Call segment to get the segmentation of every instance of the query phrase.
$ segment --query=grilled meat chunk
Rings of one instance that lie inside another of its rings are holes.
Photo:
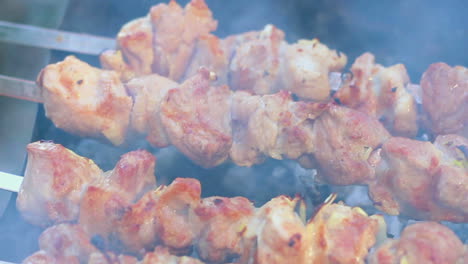
[[[180,151],[199,164],[205,167],[213,167],[223,162],[227,159],[232,142],[231,136],[230,101],[231,92],[227,86],[215,87],[211,86],[211,81],[214,80],[214,73],[203,68],[199,70],[198,74],[181,84],[178,88],[170,90],[166,99],[162,102],[161,109],[161,119],[170,140]]]
[[[125,61],[122,54],[122,50],[105,50],[100,56],[100,62],[103,69],[115,71],[123,82],[126,82],[134,78],[136,74],[133,70]]]
[[[196,43],[195,49],[189,64],[182,79],[185,80],[191,77],[197,73],[200,67],[204,67],[213,72],[216,73],[217,78],[214,83],[217,85],[223,85],[228,84],[228,69],[231,56],[229,43],[224,40],[221,40],[217,37],[211,34],[207,34],[199,37]]]
[[[445,135],[443,136],[438,136],[434,142],[434,146],[441,151],[441,161],[439,173],[437,173],[438,181],[435,192],[435,200],[442,206],[455,211],[459,211],[466,215],[468,214],[468,155],[467,151],[468,147],[468,139],[457,135]]]
[[[284,196],[280,196],[273,199],[258,209],[254,216],[249,222],[245,230],[243,230],[243,252],[240,257],[239,263],[271,264],[292,263],[300,263],[302,251],[304,250],[304,243],[303,238],[305,231],[305,226],[301,219],[294,210],[298,200]]]
[[[39,75],[37,82],[42,89],[42,96],[47,117],[51,119],[57,127],[83,136],[104,137],[117,146],[122,144],[125,138],[131,112],[132,100],[127,94],[116,72],[103,70],[93,67],[86,63],[79,60],[73,56],[68,56],[61,62],[49,65],[43,69]]]
[[[458,264],[465,263],[468,258],[468,251],[454,233],[448,228],[436,222],[419,222],[411,225],[405,228],[402,233],[400,239],[394,240],[390,239],[385,243],[379,247],[369,257],[369,264],[389,264],[412,263],[418,263],[437,264],[435,263]]]
[[[258,94],[271,94],[283,90],[288,90],[302,98],[310,100],[321,101],[328,99],[330,92],[328,77],[329,72],[341,70],[347,63],[346,55],[327,48],[316,39],[311,41],[303,40],[290,45],[284,40],[284,32],[271,25],[267,25],[263,30],[235,35],[220,39],[210,33],[216,29],[217,23],[212,17],[212,13],[203,0],[192,0],[183,8],[173,1],[168,4],[159,4],[151,8],[149,15],[131,21],[123,26],[117,37],[118,44],[117,51],[112,50],[104,52],[101,56],[101,62],[104,68],[116,70],[125,82],[134,77],[155,73],[169,78],[175,81],[182,81],[194,75],[200,67],[205,67],[219,75],[217,85],[228,84],[235,90],[244,90]]]
[[[364,263],[366,257],[370,248],[375,244],[377,235],[379,234],[379,222],[383,221],[383,216],[373,216],[369,217],[362,209],[349,207],[342,204],[324,204],[307,225],[305,234],[304,243],[307,247],[304,251],[303,263],[325,263],[343,264]]]
[[[80,260],[76,257],[58,258],[58,259],[52,256],[46,252],[42,250],[36,252],[22,261],[22,264],[61,264],[65,263],[70,264],[80,264]]]
[[[155,162],[155,157],[148,152],[141,150],[137,150],[123,155],[113,170],[105,173],[96,181],[90,184],[83,194],[80,205],[79,224],[91,235],[100,235],[104,237],[109,236],[115,229],[116,225],[133,202],[140,198],[146,191],[155,188],[156,182],[154,174]]]
[[[422,96],[422,101],[423,107],[427,115],[427,125],[432,132],[437,135],[444,134],[459,134],[468,137],[468,68],[460,66],[451,67],[444,63],[435,63],[430,66],[423,75],[421,80]]]
[[[464,222],[468,221],[467,201],[468,185],[468,173],[467,158],[457,147],[466,148],[468,144],[467,140],[460,136],[451,135],[438,138],[435,144],[397,137],[390,139],[383,144],[381,154],[381,160],[376,169],[376,180],[369,184],[371,197],[377,208],[394,215],[403,214],[418,219]]]
[[[91,244],[90,238],[81,226],[74,224],[60,224],[48,228],[39,236],[39,248],[47,253],[57,259],[70,259],[74,257],[78,258],[83,263],[87,262],[91,253],[97,250],[95,246]]]
[[[192,245],[197,234],[193,227],[194,218],[193,209],[200,200],[201,189],[200,184],[196,179],[190,179],[178,178],[172,182],[169,186],[161,186],[155,191],[149,192],[127,210],[117,226],[117,236],[128,251],[140,253],[139,251],[143,249],[150,250],[158,243],[162,243],[173,250],[178,252],[187,250]]]
[[[234,54],[229,66],[230,76],[230,86],[235,90],[247,90],[257,94],[267,94],[277,92],[280,88],[279,78],[281,62],[281,50],[286,43],[284,40],[284,32],[271,25],[267,25],[256,37],[239,44],[235,50]]]
[[[40,250],[32,255],[25,259],[22,263],[27,264],[54,264],[71,263],[69,264],[87,263],[90,255],[97,250],[91,243],[89,238],[85,231],[80,226],[73,224],[58,224],[60,225],[53,226],[43,231],[39,238],[39,246]]]
[[[405,66],[401,64],[394,65],[390,67],[385,67],[375,63],[375,57],[370,53],[365,53],[357,58],[351,68],[352,75],[352,79],[348,80],[342,88],[335,94],[335,98],[338,98],[340,102],[349,107],[361,111],[382,121],[386,128],[395,135],[399,136],[414,137],[418,131],[417,120],[417,112],[415,99],[406,89],[409,79]]]
[[[152,65],[154,60],[153,43],[153,27],[149,16],[145,16],[131,21],[123,26],[117,36],[117,41],[118,45],[121,49],[123,56],[134,73],[135,76],[140,76],[150,74],[152,73]]]
[[[312,132],[314,140],[313,143],[315,151],[312,153],[317,162],[318,175],[321,180],[333,184],[343,185],[354,184],[361,184],[375,177],[375,164],[378,160],[379,146],[391,137],[386,129],[378,122],[378,120],[359,111],[336,105],[332,105],[321,115],[317,119],[314,124]]]
[[[296,43],[287,46],[283,56],[283,68],[281,73],[282,83],[282,88],[290,91],[301,98],[317,101],[323,101],[328,99],[331,91],[331,87],[329,81],[329,73],[333,71],[339,71],[343,69],[347,62],[347,57],[343,53],[330,49],[316,39],[311,40],[300,40]]]
[[[230,158],[237,164],[243,166],[250,166],[262,162],[268,156],[277,159],[281,159],[286,158],[295,159],[304,154],[311,153],[315,147],[313,143],[313,120],[323,112],[328,106],[323,104],[308,102],[294,102],[288,92],[283,91],[273,95],[255,96],[245,92],[237,92],[232,95],[231,115],[233,130],[233,143],[230,152]]]
[[[246,228],[248,223],[254,214],[254,206],[250,201],[242,197],[224,198],[226,197],[210,197],[201,200],[199,204],[195,207],[194,211],[196,218],[198,234],[196,244],[196,249],[200,258],[210,263],[225,263],[230,260],[234,259],[242,254],[242,237]]]
[[[134,102],[131,114],[131,119],[130,124],[132,129],[142,134],[147,135],[147,139],[153,146],[160,147],[165,147],[171,144],[161,119],[160,110],[161,104],[166,98],[168,91],[179,86],[179,85],[169,79],[155,74],[145,76],[133,79],[126,84],[127,91],[132,97]]]
[[[212,13],[203,0],[191,0],[183,10],[174,0],[167,4],[159,4],[151,8],[149,15],[153,26],[153,49],[154,55],[153,68],[153,72],[168,77],[173,80],[178,81],[182,77],[194,51],[197,39],[201,36],[206,35],[215,30],[217,26],[217,21],[212,18]]]
[[[72,221],[77,219],[79,212],[79,206],[84,188],[91,182],[97,179],[103,173],[91,160],[77,155],[61,145],[46,141],[41,141],[32,143],[27,146],[28,156],[28,161],[23,182],[19,191],[16,203],[18,209],[26,220],[36,225],[44,227],[56,223]]]

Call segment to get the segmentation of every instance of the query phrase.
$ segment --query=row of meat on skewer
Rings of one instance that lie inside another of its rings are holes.
[[[257,32],[249,32],[220,39],[212,34],[218,25],[203,0],[191,0],[184,9],[174,1],[154,6],[146,16],[127,23],[117,35],[118,48],[101,54],[102,69],[93,67],[72,56],[44,68],[37,79],[46,113],[57,127],[79,135],[103,138],[119,146],[143,134],[154,147],[174,146],[196,163],[204,167],[214,167],[228,160],[240,166],[253,166],[268,158],[297,160],[304,167],[318,169],[317,179],[326,183],[341,185],[359,184],[368,186],[371,199],[377,208],[390,215],[402,215],[421,220],[468,222],[468,180],[467,141],[468,69],[439,63],[431,65],[421,78],[421,86],[412,85],[403,64],[385,67],[376,63],[371,53],[360,55],[340,81],[329,77],[342,70],[347,62],[346,56],[325,46],[316,39],[287,44],[282,31],[270,25]],[[408,226],[397,240],[386,238],[385,223],[380,215],[369,216],[362,210],[328,200],[307,222],[301,199],[279,196],[257,209],[245,198],[201,197],[201,187],[196,179],[178,178],[170,185],[157,187],[154,176],[155,158],[145,150],[134,151],[124,155],[112,171],[103,172],[93,162],[51,142],[36,142],[28,146],[29,158],[24,181],[18,196],[17,207],[27,221],[47,228],[40,239],[40,251],[26,259],[26,263],[202,263],[198,259],[178,256],[189,254],[193,250],[198,258],[208,263],[417,263],[464,263],[468,261],[467,247],[448,228],[433,222],[422,222]],[[414,139],[421,129],[427,129],[433,142]]]
[[[242,197],[200,197],[201,189],[198,180],[187,178],[177,178],[170,185],[156,187],[154,174],[155,157],[143,150],[133,151],[123,155],[113,170],[104,173],[90,160],[79,156],[58,144],[43,141],[30,144],[28,148],[29,158],[25,176],[17,201],[17,208],[27,220],[34,224],[46,227],[52,225],[44,231],[39,240],[40,249],[22,263],[187,263],[274,263],[362,263],[366,260],[370,263],[464,263],[468,258],[468,247],[461,242],[451,230],[435,222],[421,222],[408,226],[398,239],[387,239],[385,223],[381,215],[368,216],[361,208],[352,208],[340,203],[333,203],[333,196],[317,209],[307,222],[301,199],[282,196],[274,198],[260,208],[255,208],[250,201]],[[192,249],[201,260],[177,256],[189,254]]]
[[[297,159],[301,165],[318,169],[318,179],[331,184],[345,185],[352,184],[364,184],[370,186],[370,194],[375,203],[376,207],[390,214],[403,214],[414,218],[466,222],[468,218],[468,199],[457,194],[468,193],[467,160],[466,151],[468,143],[466,138],[461,135],[440,135],[433,144],[404,137],[393,137],[377,118],[362,111],[331,102],[293,101],[289,93],[285,91],[270,95],[255,95],[242,91],[233,92],[226,86],[213,87],[214,73],[203,69],[180,85],[164,77],[154,74],[131,80],[123,86],[115,72],[97,69],[70,56],[65,61],[45,67],[39,78],[39,83],[42,87],[45,107],[48,115],[58,127],[81,135],[94,136],[104,135],[112,141],[122,142],[129,128],[147,135],[153,145],[163,147],[172,144],[195,162],[205,167],[215,166],[229,159],[238,165],[249,166],[262,162],[266,157]]]

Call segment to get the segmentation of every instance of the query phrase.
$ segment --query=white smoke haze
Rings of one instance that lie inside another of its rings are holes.
[[[409,71],[412,81],[418,83],[422,72],[433,62],[444,61],[451,65],[468,65],[468,54],[465,50],[468,45],[468,19],[466,15],[466,4],[464,0],[443,1],[427,0],[408,0],[382,1],[358,0],[354,1],[338,0],[239,0],[235,1],[215,0],[206,0],[219,24],[216,34],[221,37],[251,30],[260,30],[267,24],[272,24],[285,31],[287,41],[292,42],[302,38],[318,38],[324,43],[347,54],[350,62],[359,55],[368,51],[375,54],[377,62],[386,65],[404,63]],[[49,139],[63,144],[81,155],[91,158],[104,170],[112,169],[122,153],[138,148],[149,148],[157,157],[156,175],[159,184],[168,184],[176,177],[195,177],[202,181],[203,195],[246,196],[259,206],[275,196],[282,194],[293,196],[297,194],[304,196],[309,205],[309,212],[331,192],[339,193],[338,199],[350,205],[363,207],[368,213],[378,213],[373,207],[367,193],[367,188],[362,186],[331,187],[318,184],[314,181],[315,171],[302,168],[295,161],[278,161],[268,160],[263,164],[247,168],[227,163],[217,168],[206,170],[195,165],[173,147],[158,150],[149,147],[146,142],[140,141],[124,148],[117,148],[98,141],[71,136],[55,128],[45,117],[42,110],[37,119],[36,136],[34,140]],[[143,0],[70,0],[61,29],[113,37],[122,25],[132,19],[145,15],[152,5],[165,1]],[[14,206],[10,203],[9,214],[0,219],[0,260],[18,262],[37,249],[37,237],[40,230],[24,223],[14,211]],[[409,221],[402,217],[385,215],[389,235],[397,237]],[[468,224],[443,223],[454,230],[464,243],[468,243]],[[53,52],[52,62],[63,59],[66,54],[61,52]],[[79,56],[92,64],[99,65],[96,58]],[[24,71],[18,66],[18,73]],[[185,4],[187,0],[178,2]]]

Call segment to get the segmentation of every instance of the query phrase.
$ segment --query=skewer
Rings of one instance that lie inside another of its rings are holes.
[[[21,184],[23,180],[23,177],[21,176],[16,175],[0,171],[0,189],[1,189],[13,192],[18,192],[20,189]],[[0,262],[0,264],[2,264],[2,262]]]
[[[40,90],[35,83],[35,82],[17,78],[15,78],[3,75],[0,75],[0,96],[5,96],[15,98],[17,99],[30,101],[40,103],[42,102],[42,99]]]
[[[0,74],[0,96],[5,96],[34,102],[38,103],[42,103],[42,99],[40,90],[36,83],[32,81],[6,76]],[[338,91],[342,84],[342,73],[338,72],[332,72],[329,74],[330,86],[332,91]],[[422,104],[421,95],[421,90],[420,85],[411,83],[407,85],[408,91],[412,94],[418,104]]]
[[[12,22],[0,21],[0,41],[8,42],[23,45],[43,48],[57,50],[61,50],[71,52],[75,52],[83,54],[98,55],[103,51],[115,47],[115,39],[98,36],[63,31],[44,28],[35,26],[13,23]]]

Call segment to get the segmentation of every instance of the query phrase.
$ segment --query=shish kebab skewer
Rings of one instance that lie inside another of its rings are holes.
[[[48,142],[36,142],[28,146],[29,157],[24,182],[18,195],[17,204],[18,209],[26,219],[32,223],[45,226],[56,223],[77,221],[81,228],[90,236],[97,235],[103,237],[107,245],[121,247],[123,251],[135,254],[141,254],[159,244],[167,246],[174,252],[184,252],[194,244],[201,258],[210,262],[221,263],[236,255],[240,263],[249,263],[250,258],[255,259],[256,263],[284,263],[288,260],[298,264],[308,246],[308,258],[312,263],[314,258],[328,259],[331,252],[340,249],[340,263],[362,263],[369,249],[375,242],[379,227],[383,220],[381,216],[368,217],[361,209],[352,209],[343,205],[330,204],[314,217],[314,224],[329,231],[319,236],[328,243],[321,245],[321,253],[316,252],[314,244],[318,242],[314,232],[305,233],[307,227],[295,212],[297,200],[281,196],[274,199],[259,209],[255,209],[250,201],[241,197],[228,198],[218,197],[200,198],[201,190],[200,183],[193,178],[177,179],[169,186],[156,188],[154,178],[155,158],[146,151],[133,151],[123,155],[113,171],[104,173],[90,160],[79,156],[59,145]],[[346,237],[350,244],[338,246],[333,240],[341,240]],[[41,244],[50,247],[55,244],[42,241]],[[155,191],[143,193],[140,191],[150,189]],[[329,235],[337,231],[334,238]],[[52,235],[58,232],[50,231]],[[134,185],[141,182],[146,184]]]
[[[344,159],[347,161],[335,159],[329,160],[330,158],[329,152],[328,155],[326,150],[324,153],[318,153],[318,155],[316,154],[314,158],[317,158],[321,167],[323,167],[326,175],[326,180],[332,183],[339,184],[360,183],[362,183],[362,179],[364,179],[373,178],[373,174],[372,170],[374,161],[370,160],[367,161],[371,163],[367,165],[367,162],[361,162],[361,157],[367,158],[372,151],[375,146],[371,146],[369,149],[369,145],[363,144],[357,149],[365,149],[364,153],[362,153],[358,150],[357,152],[350,151],[352,153],[356,155],[356,157],[350,157],[346,152],[342,152],[342,154],[346,156],[343,156],[350,159]],[[266,154],[264,152],[269,155],[277,158],[281,158],[281,154],[278,155],[278,154],[274,152],[278,150],[273,148],[276,146],[271,147],[271,146],[266,145],[268,146],[256,146],[259,148],[255,150],[253,150],[253,158],[252,155],[252,149],[249,153],[249,149],[242,149],[242,145],[240,151],[241,155],[237,155],[237,158],[236,163],[243,162],[250,162],[250,164],[257,162],[258,158],[258,153],[255,153],[256,151],[261,153],[261,155],[262,155]],[[190,146],[191,142],[187,142],[182,140],[182,142],[179,142],[178,147],[183,151],[185,150],[184,154],[185,153],[197,161],[197,159],[203,159],[201,158],[208,159],[212,157],[202,157],[205,155],[190,155],[193,150],[194,147],[196,152],[197,151],[203,152],[203,150],[196,149],[197,148],[199,148],[199,146]],[[160,144],[163,142],[162,144],[167,144],[167,137],[169,136],[161,136],[165,131],[164,132],[165,127],[161,128],[161,126],[157,127],[158,129],[153,130],[155,131],[148,131],[155,133],[155,138],[153,138],[156,143],[155,145]],[[322,144],[322,147],[326,147],[323,149],[327,149],[327,148],[333,152],[333,148],[337,148],[335,147],[341,148],[340,146],[344,144],[339,140],[343,140],[342,139],[336,140],[338,141],[333,143],[334,139],[328,138],[328,140],[332,140],[332,149],[328,148],[330,147],[330,142],[325,143],[327,144]],[[74,85],[74,81],[76,81],[78,86],[84,82],[83,78],[80,83],[80,79],[75,78],[76,80],[72,79],[77,76],[72,75],[70,79],[66,80],[69,84]],[[143,126],[139,127],[145,129],[145,115],[148,113],[144,113],[144,110],[140,112],[140,122],[139,120],[140,126],[143,122]],[[116,82],[119,87],[118,82],[111,78],[110,82],[107,82],[104,77],[103,80],[99,79],[99,77],[97,77],[98,81],[104,81],[103,86],[107,86],[115,81],[115,84]],[[399,210],[394,208],[399,206],[395,205],[395,201],[390,201],[390,203],[382,206],[387,206],[387,207],[391,205],[393,208],[391,209],[392,211]],[[329,168],[335,166],[335,170],[336,169],[336,165],[332,163],[341,163],[339,162],[344,163],[339,166],[344,167],[349,167],[347,168],[343,168],[337,167],[339,168],[335,171],[334,171]],[[357,121],[365,121],[367,118],[360,115],[356,114],[357,118],[353,118]],[[216,125],[213,130],[204,131],[209,133],[213,132],[217,135],[214,136],[219,136],[219,134]],[[435,151],[429,151],[429,153],[433,153],[436,157],[436,161],[437,160],[441,157],[440,156],[439,152]],[[354,115],[355,114],[351,111],[347,113],[350,115],[342,115],[341,118],[346,118]],[[338,107],[333,107],[334,110],[338,110],[334,114],[338,113],[337,118],[340,114],[339,111],[343,110],[342,108]],[[105,112],[104,110],[109,110],[109,109],[108,105],[104,105],[102,110],[104,111],[103,114],[109,114],[109,112]],[[253,139],[261,139],[263,135],[253,135]],[[290,152],[285,155],[288,157],[288,155],[296,155],[296,157],[300,156],[300,151],[299,154],[295,153],[291,154]],[[102,121],[98,118],[94,120],[92,116],[90,119],[92,123],[92,121],[98,121],[98,123]],[[78,124],[77,126],[82,128],[86,128],[87,123],[82,126],[84,124]],[[143,99],[145,98],[139,98],[143,100],[140,105],[141,107],[143,103],[143,108],[144,108],[146,103]],[[247,147],[252,147],[250,143],[256,140],[250,140],[249,144],[245,144]],[[308,160],[308,158],[306,157],[300,157],[300,158],[304,164],[304,160]],[[352,174],[354,175],[347,175],[346,177],[342,176],[346,173],[350,172],[354,173]],[[366,131],[363,131],[364,134],[359,136],[358,137],[362,137],[363,135],[367,136],[368,136],[373,133],[371,133],[366,135]],[[317,139],[316,145],[320,145],[320,143],[324,143],[322,141],[318,140]],[[381,138],[376,140],[380,142],[375,144],[377,147],[381,142]],[[69,120],[68,116],[65,116],[66,120],[66,122],[69,122],[73,120]],[[223,136],[221,132],[221,137],[218,137],[222,140],[227,138]],[[171,81],[163,81],[170,85],[175,85],[170,83],[170,82]],[[381,137],[385,137],[386,132],[382,132],[382,133]],[[96,81],[95,75],[93,78],[90,78],[92,83],[93,80]],[[340,125],[340,123],[332,123],[332,127],[334,125]],[[200,143],[200,141],[196,141],[193,143],[192,141],[192,144],[196,144]],[[103,123],[97,125],[102,125],[106,126],[109,124]],[[389,186],[391,188],[401,188],[402,186],[399,187]],[[89,131],[81,131],[81,133],[89,133]],[[327,135],[322,135],[326,140],[328,136]],[[107,74],[107,73],[103,75],[106,75],[112,77],[112,74]],[[382,130],[378,124],[377,126],[378,130]],[[121,100],[121,102],[125,103],[125,101],[130,101],[128,100]],[[432,172],[428,175],[432,175],[437,172]],[[86,123],[86,118],[80,119],[81,120],[85,120],[84,123]],[[327,133],[330,132],[329,129],[324,131]],[[241,134],[240,138],[245,140],[245,136],[243,139],[242,137],[243,135]],[[223,146],[221,143],[221,150],[223,150]],[[89,84],[88,83],[89,78],[87,81],[86,79],[86,84]],[[250,120],[248,120],[248,124],[251,124]],[[109,125],[108,127],[104,127],[105,129],[109,129]],[[119,121],[117,121],[117,126],[119,125]],[[353,131],[349,131],[344,134],[349,133]],[[265,111],[264,113],[260,113],[260,116],[265,113]],[[103,88],[107,89],[110,87],[105,87]],[[154,122],[158,122],[161,120],[157,120]],[[110,93],[111,97],[114,94]],[[60,103],[60,100],[57,100],[58,103]],[[138,81],[136,81],[137,85],[138,87]],[[280,98],[276,98],[280,100],[281,96],[279,96]],[[170,133],[169,137],[174,135],[172,135]],[[327,164],[327,162],[328,162],[333,164]],[[461,176],[462,180],[465,178]],[[314,104],[309,104],[309,106],[313,105]],[[203,120],[202,119],[202,125],[205,125],[203,124]],[[78,66],[79,69],[82,66]],[[100,74],[95,72],[94,74]],[[108,99],[106,96],[104,99]],[[158,100],[162,100],[160,97]],[[85,112],[85,118],[86,116],[86,110]],[[437,169],[440,166],[436,166]],[[430,178],[434,176],[432,176],[427,177]],[[298,144],[303,143],[302,141]],[[203,164],[204,163],[199,161],[199,162]],[[283,95],[283,100],[284,98],[284,93]],[[196,125],[196,123],[191,123]],[[298,130],[294,131],[292,132],[298,132],[296,131]],[[355,136],[351,135],[353,137],[357,137]],[[234,155],[231,155],[231,159],[232,157]],[[152,77],[155,78],[159,78],[157,77]],[[267,115],[269,113],[267,112],[266,112]],[[136,119],[131,119],[134,120],[138,120]],[[195,121],[200,121],[201,120],[197,120]],[[344,142],[345,145],[347,143],[345,142]],[[349,151],[347,148],[346,151]],[[273,98],[274,100],[274,96],[272,96]],[[138,114],[136,114],[137,116],[138,118]],[[189,125],[191,125],[190,123],[189,121]],[[268,123],[265,125],[269,125]],[[306,122],[306,126],[308,125]],[[113,133],[109,133],[107,134],[111,134]],[[250,136],[252,135],[248,135],[246,136]],[[280,138],[282,137],[278,137],[276,138]],[[367,142],[365,143],[369,143],[371,142]],[[247,153],[247,155],[243,154]],[[216,156],[215,154],[215,158],[217,158]],[[260,157],[261,161],[262,157]],[[239,132],[242,132],[242,128],[241,131]],[[310,148],[309,150],[306,151],[310,151]],[[155,106],[158,107],[158,105]],[[155,118],[158,119],[158,117]],[[120,93],[123,94],[125,93]],[[248,106],[248,101],[247,104]],[[183,120],[178,120],[181,121]],[[366,126],[365,124],[364,127]],[[349,128],[352,129],[354,128]]]
[[[397,137],[392,138],[378,120],[361,112],[338,105],[299,101],[295,103],[286,92],[260,96],[241,91],[232,92],[226,86],[216,87],[211,86],[214,74],[204,69],[181,85],[155,74],[132,80],[125,85],[132,97],[128,96],[116,73],[94,68],[69,56],[65,61],[46,67],[39,77],[47,114],[56,125],[74,133],[89,136],[104,134],[109,138],[122,139],[129,123],[132,128],[141,133],[148,133],[148,139],[154,145],[162,147],[172,143],[194,161],[206,167],[215,166],[228,158],[240,165],[250,165],[261,162],[265,157],[297,159],[302,165],[318,168],[320,180],[333,184],[365,184],[369,186],[371,196],[378,208],[391,214],[404,214],[421,219],[445,220],[463,222],[468,222],[467,199],[454,197],[455,193],[468,193],[466,157],[464,151],[467,145],[465,138],[456,135],[440,137],[435,144]]]
[[[316,40],[309,41],[303,40],[291,45],[284,42],[284,32],[270,25],[260,32],[249,32],[220,40],[210,33],[217,25],[204,1],[196,0],[191,2],[183,9],[174,0],[167,4],[160,4],[153,7],[148,16],[131,21],[124,26],[117,36],[119,52],[107,51],[101,57],[103,65],[120,73],[120,77],[127,81],[132,76],[146,75],[154,72],[177,81],[191,77],[200,66],[205,66],[217,73],[219,77],[219,83],[228,84],[231,88],[251,91],[257,94],[268,94],[283,90],[288,90],[303,98],[322,101],[328,98],[331,90],[328,76],[332,70],[341,70],[346,63],[346,56],[342,53],[331,50]],[[404,104],[398,108],[409,108],[408,113],[402,113],[405,109],[400,110],[401,117],[378,110],[374,115],[382,116],[392,129],[394,126],[390,123],[396,123],[395,132],[400,135],[414,135],[417,129],[415,116],[415,107],[411,98],[401,99],[409,96],[402,85],[406,86],[408,78],[404,67],[399,67],[390,78],[396,79],[391,88],[398,87],[399,91],[390,96],[383,96],[386,101],[396,100]],[[383,73],[384,79],[387,74]]]
[[[286,90],[297,96],[306,100],[321,101],[327,100],[331,91],[330,72],[342,70],[346,63],[346,56],[321,44],[317,39],[309,40],[301,40],[292,44],[285,43],[284,32],[269,24],[260,32],[249,32],[220,39],[210,33],[216,29],[217,23],[208,7],[203,0],[193,0],[183,8],[174,1],[153,6],[147,16],[133,20],[124,25],[117,36],[118,50],[104,52],[101,56],[101,63],[104,68],[117,71],[124,82],[136,76],[142,76],[154,73],[164,76],[176,81],[182,81],[194,75],[201,65],[218,74],[218,84],[227,84],[231,89],[249,91],[255,94],[272,94],[282,90]],[[386,68],[375,63],[373,55],[367,53],[359,57],[350,70],[356,78],[352,78],[335,98],[346,105],[364,112],[381,120],[393,135],[412,137],[418,132],[415,100],[421,102],[418,98],[421,92],[418,86],[409,83],[409,78],[404,65],[399,64]],[[435,76],[426,78],[423,108],[427,114],[427,127],[435,134],[463,133],[468,136],[468,118],[464,114],[468,109],[468,71],[462,67],[451,68],[445,64],[439,63],[431,66],[428,70],[428,75]]]
[[[209,33],[216,28],[217,23],[212,17],[211,11],[202,0],[193,0],[183,9],[174,1],[154,6],[146,17],[136,19],[126,24],[117,36],[118,52],[105,52],[101,57],[104,67],[116,70],[125,81],[131,77],[156,73],[178,80],[192,76],[200,66],[206,66],[217,73],[222,84],[229,84],[231,88],[246,90],[261,94],[272,93],[282,88],[308,99],[325,100],[334,84],[328,77],[336,74],[329,71],[342,69],[346,61],[346,56],[327,48],[316,40],[308,41],[303,40],[291,45],[284,42],[284,32],[269,25],[261,32],[249,32],[220,40]],[[417,85],[410,84],[404,65],[397,65],[387,68],[374,64],[372,55],[364,54],[356,62],[351,70],[357,78],[347,85],[335,98],[354,108],[381,119],[392,134],[413,137],[417,131],[417,118],[414,100],[421,102]],[[451,71],[446,69],[448,65],[438,65],[431,68],[432,74],[443,81],[435,86],[446,85],[458,89],[431,87],[431,83],[426,83],[426,102],[423,106],[428,115],[429,128],[436,134],[461,133],[467,134],[467,118],[462,118],[468,104],[463,77],[466,73],[466,69],[456,68]],[[444,94],[444,99],[438,99],[440,94]],[[414,99],[407,91],[413,91]],[[430,82],[438,82],[428,78]]]
[[[48,142],[36,142],[27,146],[30,156],[23,186],[17,201],[18,208],[27,219],[37,224],[51,223],[38,214],[23,211],[26,207],[54,218],[56,223],[78,219],[79,226],[65,224],[52,227],[41,235],[39,257],[48,255],[52,258],[77,256],[82,262],[91,257],[94,245],[90,245],[90,237],[97,235],[103,237],[108,249],[112,249],[112,242],[118,241],[119,252],[133,253],[138,255],[152,250],[155,245],[162,244],[172,251],[179,252],[193,244],[202,259],[211,263],[223,263],[232,256],[237,256],[237,263],[300,263],[363,263],[370,249],[377,241],[385,238],[385,224],[381,216],[367,216],[360,208],[351,208],[341,204],[332,204],[333,198],[329,198],[306,225],[295,210],[297,200],[282,196],[275,198],[257,210],[247,199],[240,197],[229,198],[219,197],[200,198],[200,184],[194,179],[177,179],[170,185],[141,195],[140,190],[154,188],[154,156],[144,151],[135,151],[125,154],[112,171],[102,174],[92,161],[79,156],[59,145]],[[461,259],[467,252],[463,245],[449,229],[434,223],[418,223],[402,233],[404,243],[390,240],[376,251],[373,263],[387,263],[382,261],[390,259],[397,261],[403,258],[445,258],[449,264]],[[437,246],[416,244],[418,233],[428,236],[444,236],[443,242],[452,245],[446,250],[440,250]],[[392,250],[400,247],[408,249],[403,255],[397,254]],[[42,182],[41,189],[32,189],[36,182]],[[135,189],[135,182],[146,182]],[[81,199],[73,198],[77,192],[81,194]],[[134,203],[125,203],[138,198],[142,197]],[[434,249],[427,252],[426,247]],[[412,245],[416,248],[406,248]]]

